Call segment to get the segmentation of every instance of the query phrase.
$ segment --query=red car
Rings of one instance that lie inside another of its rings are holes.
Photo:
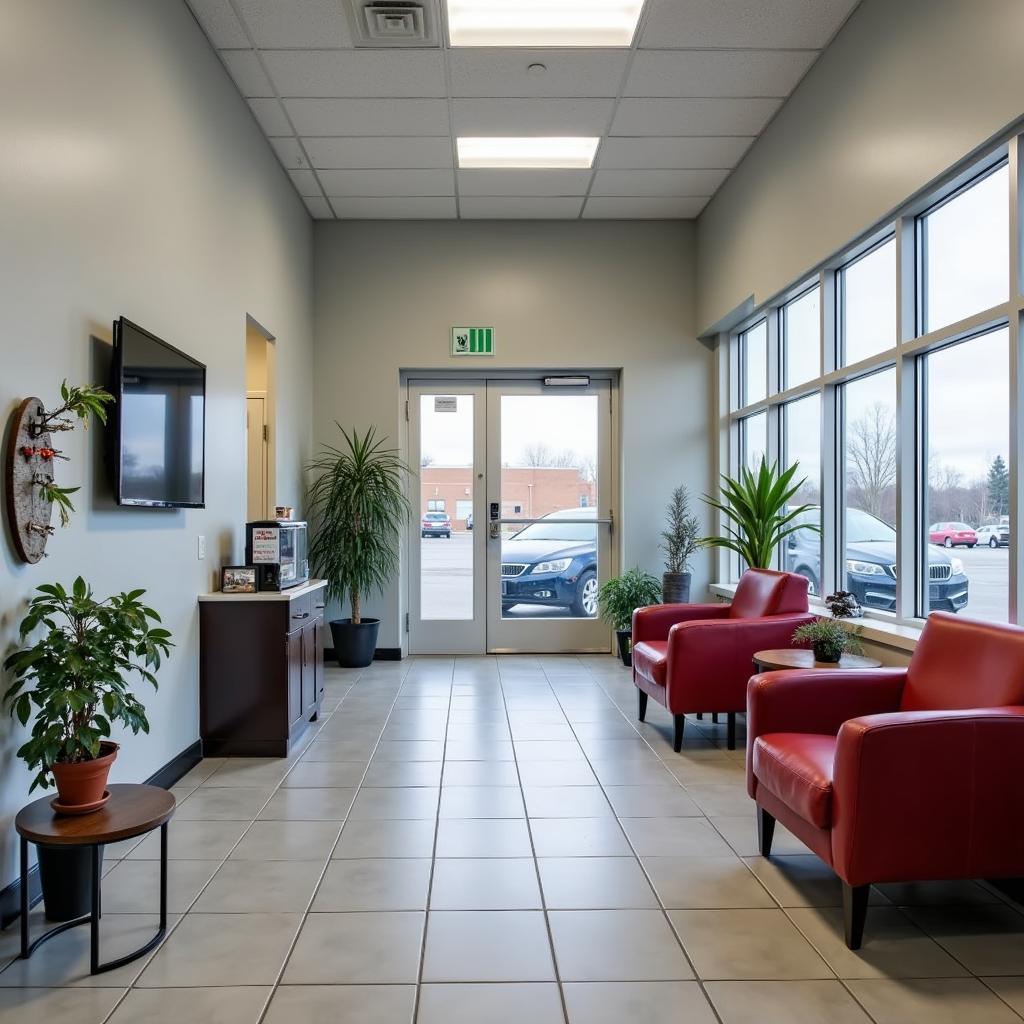
[[[978,541],[977,535],[974,529],[962,522],[941,522],[932,525],[929,529],[929,539],[931,544],[938,544],[948,548],[959,546],[974,548]]]

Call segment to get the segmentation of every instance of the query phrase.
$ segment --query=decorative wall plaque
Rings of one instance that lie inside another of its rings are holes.
[[[45,487],[53,483],[53,460],[61,455],[53,447],[49,431],[45,429],[44,406],[39,398],[29,397],[18,406],[11,418],[6,455],[5,473],[7,516],[14,546],[20,558],[27,563],[37,563],[44,556],[47,540],[54,530],[50,523],[53,503]]]

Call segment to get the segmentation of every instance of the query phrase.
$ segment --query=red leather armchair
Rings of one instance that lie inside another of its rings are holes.
[[[724,712],[728,715],[728,747],[735,747],[735,714],[746,709],[746,685],[752,671],[752,655],[759,650],[791,646],[793,632],[798,626],[815,618],[808,613],[807,579],[794,574],[760,569],[745,571],[731,604],[668,604],[639,608],[632,613],[633,678],[638,691],[638,718],[644,720],[649,695],[665,706],[674,717],[674,751],[681,750],[685,713]]]
[[[842,882],[847,945],[854,950],[861,945],[870,883],[1024,876],[1024,628],[969,621],[947,613],[932,613],[908,667],[865,671],[818,670],[768,673],[751,677],[748,689],[747,784],[757,806],[761,855],[769,857],[775,821],[780,821],[834,869]]]

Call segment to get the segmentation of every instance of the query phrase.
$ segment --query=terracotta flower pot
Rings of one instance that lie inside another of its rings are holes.
[[[110,770],[118,751],[118,744],[111,741],[101,741],[99,756],[91,760],[74,763],[55,763],[52,768],[61,806],[72,807],[99,804],[103,799]]]

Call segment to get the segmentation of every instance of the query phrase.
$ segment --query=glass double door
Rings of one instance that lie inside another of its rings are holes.
[[[602,652],[610,650],[610,630],[598,617],[597,590],[610,573],[613,509],[611,441],[611,380],[583,377],[584,383],[569,383],[564,377],[532,380],[409,381],[409,461],[417,477],[412,486],[414,514],[410,539],[409,643],[412,654],[465,654],[489,652]]]

